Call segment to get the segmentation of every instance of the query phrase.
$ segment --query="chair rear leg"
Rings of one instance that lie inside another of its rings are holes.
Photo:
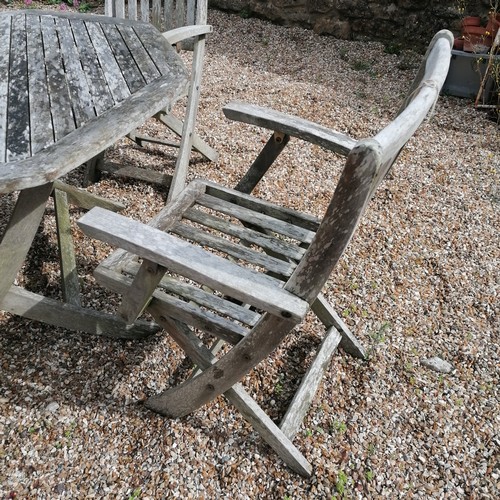
[[[248,393],[244,389],[241,384],[237,383],[227,390],[224,395],[240,412],[259,434],[275,451],[292,470],[305,477],[310,477],[312,470],[311,465],[278,426],[273,422]],[[165,328],[191,359],[195,363],[202,369],[208,369],[216,360],[212,353],[186,325],[170,318],[159,316],[153,312],[156,321]],[[150,404],[148,403],[155,398],[150,398],[145,405],[151,409],[156,410],[156,403]]]

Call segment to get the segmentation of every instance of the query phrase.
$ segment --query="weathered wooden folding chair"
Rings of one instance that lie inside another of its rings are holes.
[[[96,269],[96,278],[107,287],[124,295],[119,313],[130,323],[145,310],[168,332],[198,368],[193,377],[148,399],[145,406],[169,417],[182,417],[223,393],[292,469],[303,475],[311,474],[311,466],[291,441],[308,409],[332,353],[338,345],[353,356],[364,358],[364,349],[326,301],[321,291],[344,251],[371,197],[407,142],[435,104],[448,70],[453,37],[449,31],[441,31],[433,39],[417,77],[398,116],[374,137],[359,141],[311,122],[256,106],[234,103],[225,107],[224,113],[229,118],[275,131],[264,149],[235,190],[197,179],[146,225],[99,208],[93,209],[80,219],[79,224],[85,233],[120,248]],[[250,192],[288,141],[291,135],[348,157],[326,212],[321,220],[259,199],[242,191]],[[245,375],[270,354],[304,317],[310,308],[326,327],[326,335],[315,360],[303,380],[281,424],[277,426],[245,391],[240,382]],[[224,344],[223,354],[217,351],[220,343]],[[212,345],[207,339],[217,339]]]
[[[105,0],[105,14],[109,16],[150,22],[162,33],[169,43],[176,46],[178,50],[189,50],[193,52],[189,88],[186,89],[187,97],[185,116],[183,120],[176,117],[170,109],[165,109],[153,116],[181,139],[179,140],[170,140],[166,137],[153,137],[139,134],[136,130],[129,132],[128,137],[141,145],[145,142],[157,143],[179,148],[176,164],[169,191],[169,200],[185,187],[185,182],[192,148],[211,161],[217,161],[218,153],[196,134],[195,126],[200,94],[205,48],[205,36],[213,30],[207,23],[207,0]],[[112,170],[121,175],[161,184],[165,183],[165,176],[149,170],[138,168],[121,168],[114,165],[104,164],[101,156],[90,162],[87,167],[87,182],[95,180],[97,176],[96,169]]]

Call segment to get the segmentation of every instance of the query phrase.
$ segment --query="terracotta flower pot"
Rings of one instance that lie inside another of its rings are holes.
[[[464,41],[463,37],[458,37],[454,39],[453,49],[456,50],[463,50],[464,46]]]
[[[463,29],[464,44],[464,48],[463,50],[467,52],[483,53],[487,53],[492,44],[493,39],[492,38],[490,32],[487,32],[487,29],[483,27],[472,26],[468,26]]]
[[[466,27],[467,26],[480,26],[481,24],[481,20],[479,16],[467,16],[463,18],[462,23],[462,28]]]

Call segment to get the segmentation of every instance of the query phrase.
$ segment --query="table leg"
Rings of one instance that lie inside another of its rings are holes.
[[[78,306],[80,305],[80,288],[73,242],[73,238],[71,233],[70,218],[67,194],[55,188],[54,191],[54,200],[59,250],[60,254],[61,280],[64,301],[72,304]]]
[[[9,221],[0,242],[0,309],[27,318],[67,329],[116,338],[137,339],[152,335],[160,329],[157,324],[139,320],[129,327],[124,320],[111,314],[79,306],[78,290],[73,289],[70,293],[70,303],[58,301],[29,291],[13,284],[17,274],[22,265],[31,246],[44,213],[46,204],[54,185],[51,183],[21,191]],[[58,227],[65,244],[73,245],[67,240],[71,237],[68,226],[58,220]],[[67,284],[77,280],[74,265],[74,259],[70,258],[69,272],[73,279],[63,279]],[[57,211],[59,216],[68,210],[63,197],[59,197]],[[66,294],[70,291],[66,288]]]
[[[35,236],[44,213],[46,204],[52,190],[53,184],[49,183],[44,185],[31,188],[21,191],[12,214],[0,242],[0,304],[6,295],[15,279],[17,274],[23,263]]]

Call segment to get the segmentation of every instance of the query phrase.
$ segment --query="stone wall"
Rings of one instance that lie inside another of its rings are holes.
[[[426,46],[433,34],[440,29],[447,28],[455,32],[459,32],[460,18],[465,14],[481,15],[485,20],[492,0],[380,0],[376,1],[364,0],[208,0],[211,7],[237,12],[242,15],[261,17],[280,24],[291,25],[299,25],[321,34],[329,34],[341,39],[366,40],[376,40],[404,47],[420,49]],[[465,12],[458,7],[466,3]]]

